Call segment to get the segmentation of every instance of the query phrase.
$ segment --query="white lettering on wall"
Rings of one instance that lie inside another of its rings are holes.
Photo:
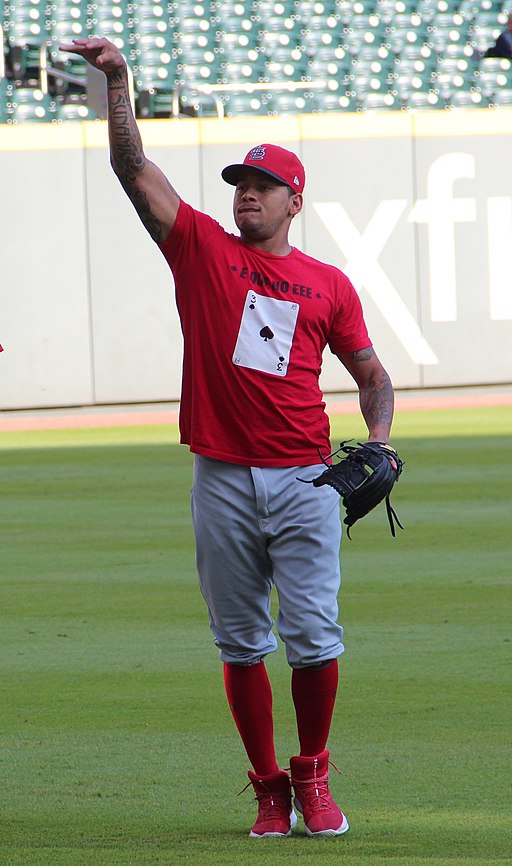
[[[511,266],[512,214],[512,197],[489,197],[487,201],[488,248],[489,258],[489,293],[490,315],[491,320],[512,320],[512,287]]]
[[[382,200],[378,206],[364,232],[360,234],[341,204],[337,202],[317,202],[313,205],[320,218],[347,260],[345,269],[356,283],[364,287],[415,364],[431,365],[439,363],[438,359],[422,334],[417,322],[394,287],[379,263],[378,258],[408,204],[406,200]]]
[[[475,160],[472,155],[460,152],[451,152],[443,155],[433,162],[427,175],[427,198],[417,200],[408,218],[409,221],[428,224],[429,243],[430,287],[431,317],[433,322],[455,321],[457,317],[455,236],[454,225],[459,222],[474,222],[476,218],[476,202],[474,198],[453,198],[453,184],[459,178],[474,178],[475,170]]]

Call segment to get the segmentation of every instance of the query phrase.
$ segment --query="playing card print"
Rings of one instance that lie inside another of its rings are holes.
[[[286,376],[299,309],[299,304],[259,295],[250,289],[247,294],[237,340],[233,356],[233,363],[240,366],[280,376]]]

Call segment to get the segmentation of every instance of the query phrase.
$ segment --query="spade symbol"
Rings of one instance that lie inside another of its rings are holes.
[[[264,326],[260,331],[260,335],[264,340],[266,343],[269,339],[273,339],[274,335],[273,331],[268,326]]]

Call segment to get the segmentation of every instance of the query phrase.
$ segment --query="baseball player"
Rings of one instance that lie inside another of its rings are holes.
[[[181,441],[194,453],[192,509],[200,584],[208,609],[211,628],[222,661],[227,699],[251,766],[248,775],[258,802],[258,813],[250,837],[289,836],[300,812],[309,836],[338,836],[348,831],[348,821],[330,793],[328,738],[338,685],[338,657],[343,653],[342,628],[338,623],[339,553],[341,534],[339,495],[331,488],[301,483],[296,479],[313,480],[324,467],[319,456],[330,454],[329,424],[318,380],[325,346],[338,356],[358,385],[361,409],[371,441],[388,442],[393,412],[393,388],[369,340],[358,296],[344,273],[312,258],[289,245],[290,222],[302,210],[305,170],[296,154],[270,143],[254,146],[240,163],[225,166],[221,177],[234,188],[233,211],[239,235],[229,234],[215,220],[184,202],[158,167],[147,159],[130,105],[125,61],[117,49],[105,38],[77,39],[61,48],[79,54],[107,76],[111,165],[143,223],[171,267],[184,340],[184,356],[180,422]],[[289,773],[278,763],[274,746],[272,691],[264,659],[278,648],[268,596],[275,585],[280,607],[275,627],[286,648],[297,727],[299,753],[285,760]]]

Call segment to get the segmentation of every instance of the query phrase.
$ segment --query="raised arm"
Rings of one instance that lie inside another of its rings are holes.
[[[394,408],[394,391],[389,377],[371,346],[355,352],[339,355],[340,359],[354,379],[358,386],[361,411],[369,432],[368,440],[388,443],[390,434]]]
[[[179,197],[162,171],[145,156],[141,138],[131,106],[129,95],[127,69],[124,57],[110,41],[104,38],[75,39],[71,44],[60,45],[62,50],[83,56],[93,66],[105,73],[107,84],[109,141],[111,165],[125,191],[132,202],[143,224],[155,242],[163,242],[174,224],[179,206]]]

